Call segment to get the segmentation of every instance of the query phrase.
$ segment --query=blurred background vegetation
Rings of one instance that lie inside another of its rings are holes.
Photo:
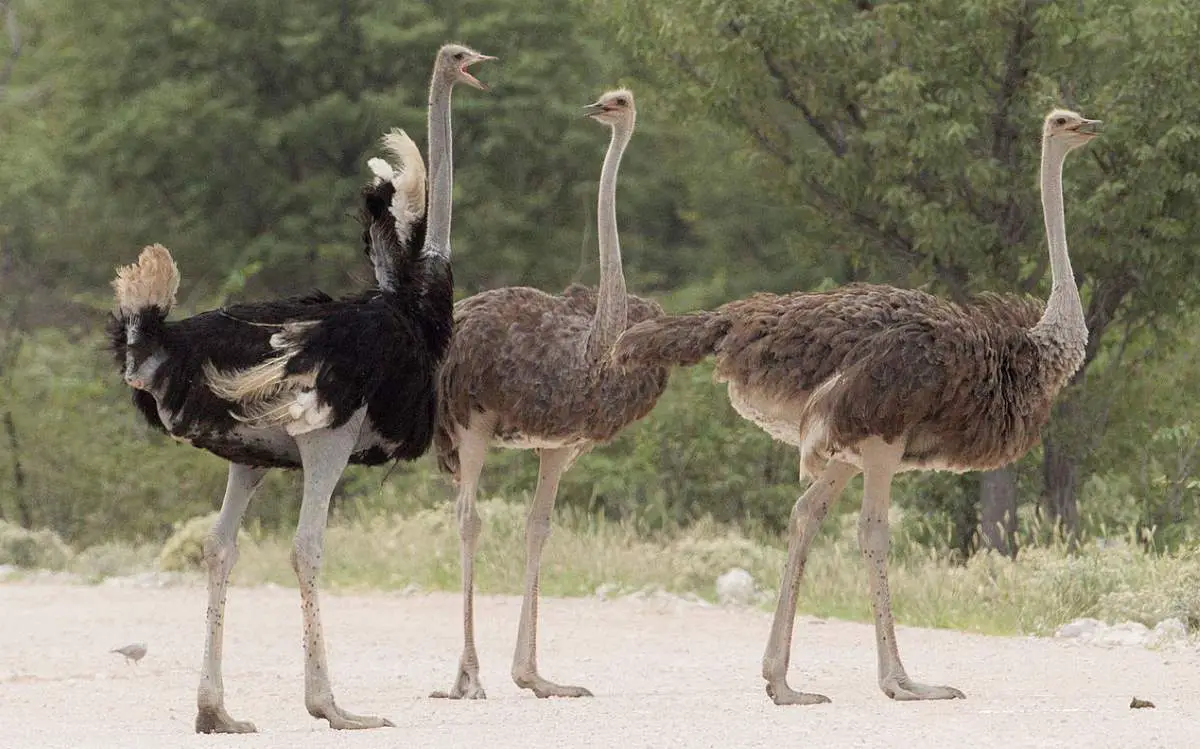
[[[621,170],[619,217],[630,288],[678,310],[710,306],[757,291],[801,290],[865,279],[919,287],[957,298],[982,290],[1049,294],[1037,180],[1040,120],[1050,106],[1067,105],[1106,121],[1106,135],[1067,163],[1067,226],[1091,332],[1087,364],[1060,400],[1043,446],[1009,469],[983,474],[906,476],[897,496],[910,536],[934,551],[964,558],[989,545],[1009,556],[1062,530],[1068,538],[1131,538],[1153,550],[1177,548],[1195,536],[1200,485],[1200,382],[1197,378],[1200,234],[1195,208],[1200,186],[1200,5],[1162,0],[924,0],[915,3],[854,0],[468,0],[456,4],[354,0],[205,0],[137,1],[0,0],[0,500],[0,521],[55,532],[78,549],[106,542],[161,543],[178,523],[216,508],[225,479],[222,460],[153,434],[139,422],[100,342],[113,269],[151,241],[169,245],[182,268],[179,314],[318,287],[334,293],[357,289],[370,275],[356,242],[356,196],[381,132],[399,125],[424,142],[426,81],[435,48],[453,38],[502,59],[480,71],[493,93],[462,90],[456,98],[455,275],[461,294],[522,283],[554,291],[573,281],[596,282],[594,202],[607,133],[578,116],[580,107],[615,85],[631,86],[639,99],[639,128]],[[564,480],[559,501],[584,517],[614,519],[648,537],[710,517],[752,533],[778,534],[799,491],[795,454],[737,417],[706,366],[679,372],[652,416],[580,461]],[[334,502],[337,513],[353,521],[444,504],[453,493],[425,459],[412,465],[349,471]],[[298,509],[296,477],[275,474],[250,509],[253,528],[290,531]],[[495,452],[485,475],[485,494],[520,498],[536,481],[536,461],[524,453]],[[839,509],[856,509],[856,486]]]

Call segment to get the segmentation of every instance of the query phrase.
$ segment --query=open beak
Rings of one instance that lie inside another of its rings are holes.
[[[594,103],[583,107],[583,116],[588,117],[592,117],[607,111],[607,108],[603,105],[599,103]]]
[[[493,61],[499,59],[493,56],[478,54],[466,61],[460,67],[459,72],[464,81],[470,85],[484,91],[490,90],[488,85],[480,81],[467,71],[467,67],[476,63],[486,61]]]
[[[1102,125],[1102,121],[1098,120],[1084,119],[1076,129],[1076,132],[1085,135],[1094,137],[1101,134],[1100,127]]]

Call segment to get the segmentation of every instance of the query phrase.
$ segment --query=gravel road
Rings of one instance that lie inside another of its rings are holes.
[[[953,684],[968,693],[967,701],[893,704],[875,686],[872,630],[868,625],[801,618],[793,661],[793,684],[831,696],[832,705],[778,708],[766,698],[758,669],[770,616],[757,610],[706,607],[672,599],[544,599],[542,606],[541,666],[545,677],[592,688],[594,699],[542,701],[514,687],[508,675],[520,599],[482,595],[476,604],[486,702],[427,700],[429,690],[448,687],[459,650],[457,595],[327,595],[322,599],[336,697],[350,711],[386,715],[398,727],[364,732],[335,732],[303,711],[299,595],[288,589],[235,588],[230,591],[226,633],[226,702],[233,717],[255,721],[261,733],[250,736],[196,736],[192,731],[205,602],[202,587],[145,588],[37,583],[0,583],[0,747],[268,747],[272,749],[331,747],[556,747],[925,747],[1079,747],[1083,749],[1200,746],[1200,654],[1194,646],[1159,652],[1032,638],[999,638],[905,627],[898,636],[911,674],[926,681]],[[149,653],[137,667],[108,650],[138,640],[148,643]],[[1158,709],[1130,710],[1133,696],[1153,701]]]

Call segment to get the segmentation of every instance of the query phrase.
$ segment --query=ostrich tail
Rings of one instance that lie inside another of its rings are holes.
[[[136,389],[142,389],[148,383],[154,368],[144,363],[144,356],[135,355],[135,351],[146,351],[157,346],[165,327],[165,320],[175,303],[180,277],[178,269],[168,250],[160,244],[144,247],[136,263],[118,268],[116,277],[112,282],[116,302],[107,324],[108,347],[127,383]],[[143,402],[138,405],[145,413],[147,404]],[[157,423],[157,417],[151,423]]]
[[[119,268],[112,284],[115,294],[115,315],[125,320],[144,315],[150,315],[164,319],[174,306],[180,279],[179,271],[168,250],[159,244],[144,247],[136,263]]]
[[[729,329],[730,320],[719,312],[699,312],[682,315],[669,315],[646,320],[627,329],[617,341],[611,353],[612,361],[617,368],[627,371],[638,367],[691,366],[713,354]]]

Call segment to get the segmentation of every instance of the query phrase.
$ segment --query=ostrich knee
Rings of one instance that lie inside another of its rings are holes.
[[[320,542],[313,538],[299,534],[294,538],[291,556],[292,567],[302,587],[315,587],[322,565],[322,551]]]
[[[526,530],[526,537],[527,545],[531,547],[536,545],[539,549],[550,536],[552,532],[552,526],[548,512],[545,514],[539,513],[536,515],[532,515],[528,520]]]
[[[886,565],[890,548],[890,534],[886,516],[882,517],[877,517],[868,512],[863,512],[860,516],[857,529],[860,549],[866,560],[869,564],[876,559],[880,559]]]
[[[471,502],[468,509],[465,502],[459,502],[456,508],[456,513],[459,527],[460,537],[464,545],[472,549],[476,548],[477,541],[481,532],[482,522],[475,503]]]
[[[211,580],[223,580],[228,577],[239,557],[236,533],[231,537],[227,538],[212,534],[207,535],[204,540],[202,550],[202,561],[209,574]]]

